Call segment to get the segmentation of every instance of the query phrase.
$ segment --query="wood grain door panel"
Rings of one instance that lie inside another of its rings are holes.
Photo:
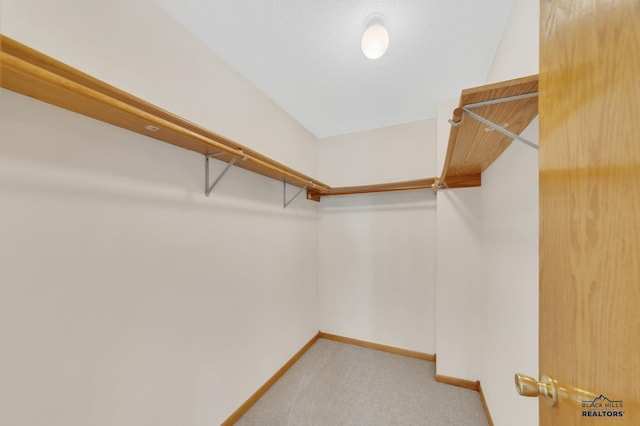
[[[540,302],[540,373],[547,373],[561,383],[587,390],[621,403],[622,407],[600,407],[605,411],[616,411],[622,414],[593,418],[583,417],[583,411],[595,411],[598,407],[586,408],[560,403],[552,409],[540,401],[540,424],[545,425],[640,425],[640,26],[640,0],[542,0],[541,5],[540,57]]]

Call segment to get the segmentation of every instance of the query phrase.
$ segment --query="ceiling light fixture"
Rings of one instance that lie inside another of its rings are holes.
[[[387,50],[389,43],[389,35],[387,30],[384,25],[383,15],[379,14],[371,14],[365,21],[366,30],[363,33],[361,41],[361,48],[364,55],[370,59],[377,59],[384,55]]]

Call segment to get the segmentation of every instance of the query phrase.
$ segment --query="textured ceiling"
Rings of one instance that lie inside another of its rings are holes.
[[[462,89],[483,84],[506,24],[513,0],[162,0],[156,0],[159,5],[317,137],[324,137],[408,122],[436,116],[437,101],[458,96]],[[373,13],[384,14],[390,37],[389,49],[382,58],[375,60],[366,59],[360,51],[360,40],[366,18]]]

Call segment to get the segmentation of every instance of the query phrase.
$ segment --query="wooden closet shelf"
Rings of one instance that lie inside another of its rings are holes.
[[[511,143],[512,139],[469,116],[462,109],[476,103],[516,97],[516,100],[475,107],[473,112],[517,135],[518,135],[528,126],[538,113],[538,99],[535,95],[538,90],[538,75],[526,77],[464,90],[462,91],[458,108],[454,111],[452,120],[455,124],[451,128],[443,171],[436,185],[439,189],[450,188],[472,187],[481,185],[481,173],[494,162]]]
[[[437,178],[426,178],[413,180],[388,183],[369,185],[342,187],[333,187],[328,193],[323,193],[310,189],[307,190],[307,198],[319,201],[320,197],[373,193],[408,190],[425,189],[431,189]]]
[[[340,195],[428,188],[432,186],[434,179],[428,179],[353,187],[333,188],[322,182],[299,172],[232,140],[186,120],[86,74],[5,36],[0,35],[0,86],[7,89],[45,102],[131,131],[205,155],[215,155],[215,159],[229,163],[234,157],[241,161],[236,161],[235,166],[307,190],[307,198],[316,201],[326,195]]]
[[[233,157],[242,158],[246,157],[246,161],[237,161],[234,165],[276,180],[286,181],[295,186],[302,187],[306,186],[322,193],[329,191],[329,186],[280,163],[232,140],[201,127],[105,83],[15,41],[5,36],[0,36],[0,86],[5,88],[66,109],[149,137],[206,155],[221,153],[215,158],[228,163]]]

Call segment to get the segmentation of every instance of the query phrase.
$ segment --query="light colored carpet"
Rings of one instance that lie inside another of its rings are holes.
[[[435,382],[435,367],[434,363],[323,339],[319,339],[235,425],[242,426],[258,425],[263,426],[287,425],[304,426],[363,425],[371,426],[412,425],[488,425],[479,394],[474,391]]]

